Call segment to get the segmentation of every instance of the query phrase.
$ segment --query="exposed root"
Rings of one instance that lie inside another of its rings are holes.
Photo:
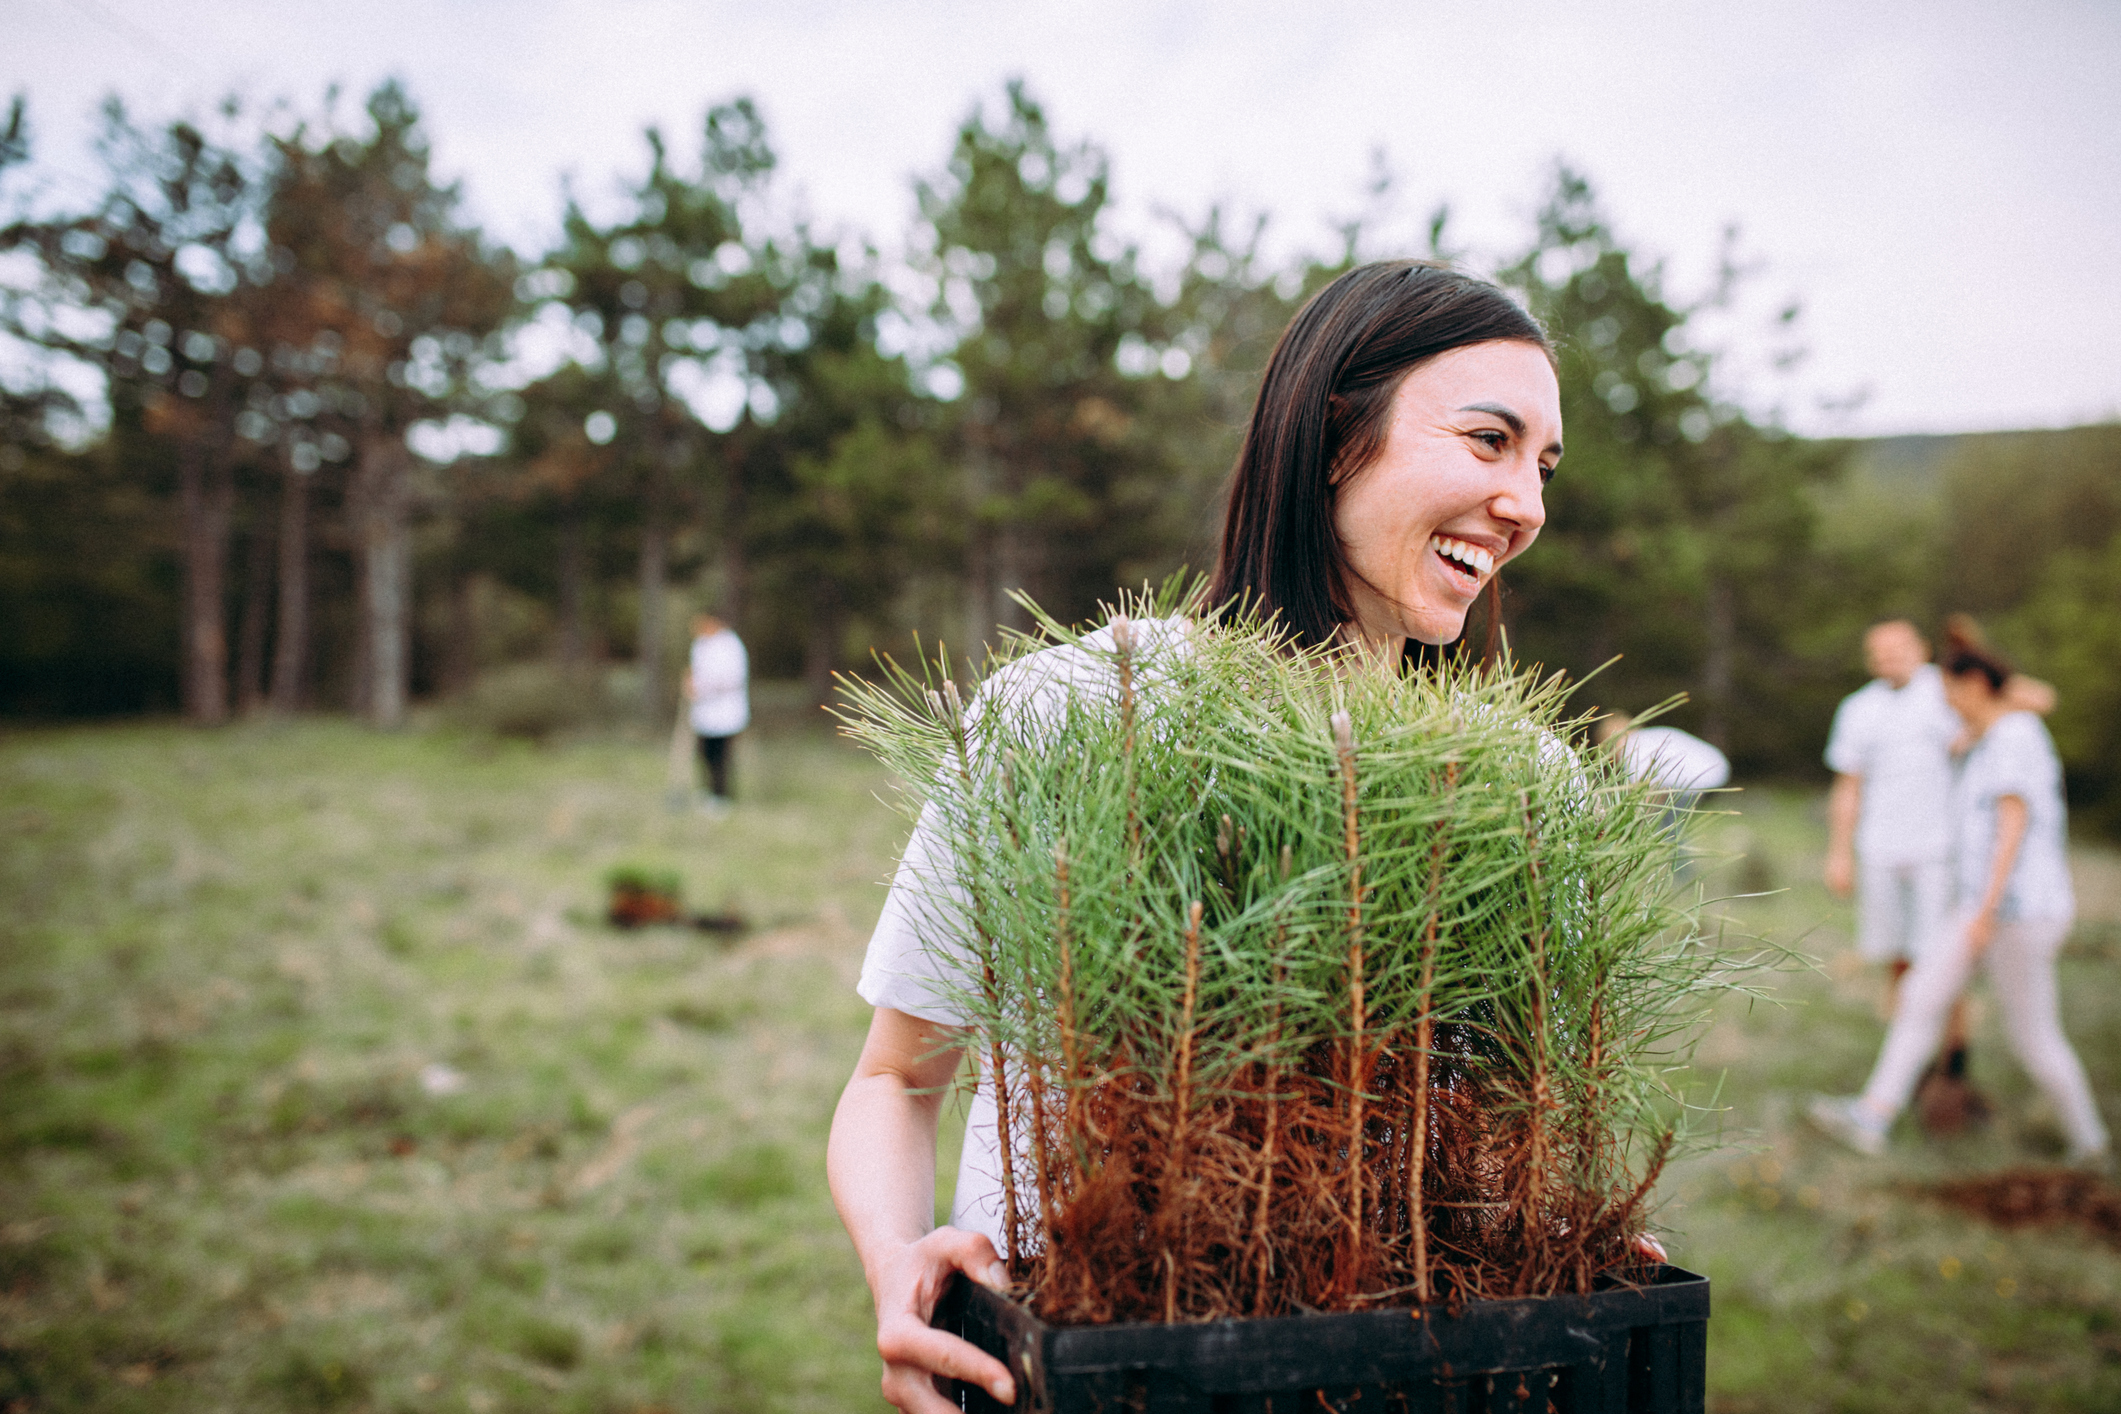
[[[1052,1196],[1038,1250],[1016,1265],[1041,1317],[1061,1324],[1252,1317],[1587,1290],[1599,1271],[1626,1264],[1663,1146],[1639,1181],[1607,1153],[1588,1175],[1578,1155],[1561,1162],[1542,1138],[1530,1096],[1507,1094],[1496,1082],[1496,1044],[1469,1025],[1437,1024],[1425,1066],[1410,1033],[1374,1032],[1359,1153],[1349,1149],[1344,1044],[1322,1043],[1291,1066],[1256,1065],[1220,1091],[1201,1090],[1181,1114],[1177,1082],[1125,1065],[1067,1090],[1073,1121],[1045,1112],[1044,1124],[1101,1137],[1080,1169],[1052,1166],[1065,1190]],[[1429,1103],[1422,1105],[1414,1084],[1426,1069]]]

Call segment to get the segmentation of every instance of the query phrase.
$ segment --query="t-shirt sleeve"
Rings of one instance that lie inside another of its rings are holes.
[[[961,1003],[976,984],[969,902],[955,874],[955,865],[932,801],[924,809],[908,843],[865,956],[856,991],[868,1002],[948,1025],[966,1025]],[[1035,734],[1056,730],[1071,701],[1101,703],[1116,694],[1116,675],[1110,664],[1111,630],[1107,627],[1087,636],[1081,644],[1051,648],[1008,664],[988,679],[966,706],[967,731],[974,733],[986,712],[1004,712],[1023,729]],[[1145,678],[1159,671],[1157,657],[1183,641],[1183,631],[1168,620],[1138,624]]]
[[[2030,805],[2052,791],[2055,763],[2040,727],[2028,714],[2014,714],[1999,720],[1991,730],[1993,737],[1983,775],[1983,795],[1992,800],[2015,794]]]
[[[1825,762],[1836,774],[1863,775],[1867,771],[1871,746],[1866,728],[1868,715],[1859,694],[1853,694],[1841,702],[1836,711],[1824,755]]]
[[[934,804],[926,805],[907,845],[865,955],[856,990],[867,1002],[947,1025],[964,1025],[959,999],[970,982],[970,959],[962,933],[966,912],[964,896],[955,879],[952,859],[939,837]]]

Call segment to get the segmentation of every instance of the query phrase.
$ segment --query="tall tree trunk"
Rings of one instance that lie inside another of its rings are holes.
[[[730,442],[724,438],[722,569],[722,595],[718,607],[720,616],[741,634],[746,623],[750,569],[747,551],[747,528],[748,500],[741,458],[731,454]]]
[[[274,541],[261,514],[252,520],[248,533],[242,608],[238,631],[236,670],[236,699],[238,712],[246,717],[256,715],[264,706],[266,687],[266,639],[272,589],[272,564]]]
[[[969,657],[976,673],[982,656],[981,648],[991,637],[995,620],[992,528],[975,519],[969,524],[965,561],[962,641],[960,645],[961,655]]]
[[[840,587],[836,581],[825,579],[817,582],[812,591],[804,658],[804,678],[811,702],[822,705],[829,701],[832,687],[832,677],[844,631],[845,621]]]
[[[1720,749],[1728,751],[1728,715],[1734,683],[1736,641],[1735,596],[1731,580],[1719,574],[1712,574],[1708,582],[1705,608],[1706,646],[1702,670],[1703,736]]]
[[[445,696],[456,697],[469,690],[476,678],[478,665],[477,575],[460,570],[450,591],[448,639],[442,662],[440,687]]]
[[[410,675],[411,557],[406,452],[400,437],[380,432],[364,439],[358,473],[360,493],[356,500],[356,545],[361,581],[361,640],[365,648],[365,683],[359,706],[372,725],[389,728],[402,724],[407,703]]]
[[[233,486],[228,471],[205,438],[190,438],[179,447],[179,496],[184,562],[183,697],[187,716],[200,724],[220,724],[228,715],[228,649],[225,619],[225,583]]]
[[[1028,629],[1028,618],[1021,606],[1011,597],[1011,592],[1033,589],[1036,554],[1035,548],[1029,541],[1027,528],[1018,517],[1012,516],[999,527],[995,539],[994,572],[989,615],[994,626],[1003,629]]]
[[[665,710],[663,699],[663,647],[667,560],[667,474],[664,455],[651,456],[644,488],[639,558],[637,658],[641,681],[643,718],[652,726],[662,721]]]
[[[309,564],[309,475],[287,468],[283,474],[278,536],[277,608],[270,699],[272,712],[289,716],[301,707],[309,654],[308,570]]]
[[[560,616],[558,649],[561,665],[570,673],[579,670],[587,660],[587,634],[585,604],[585,573],[582,517],[578,507],[570,500],[562,504],[557,563]]]
[[[975,674],[983,658],[983,646],[991,640],[997,619],[997,576],[1001,557],[1000,530],[990,517],[990,502],[995,492],[995,470],[989,444],[990,420],[977,411],[967,428],[965,469],[967,514],[967,539],[964,587],[964,638],[960,652],[969,657]]]

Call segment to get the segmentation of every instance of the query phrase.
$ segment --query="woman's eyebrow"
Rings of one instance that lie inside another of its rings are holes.
[[[1522,417],[1506,406],[1494,403],[1479,403],[1461,407],[1456,410],[1484,413],[1494,416],[1503,421],[1517,437],[1523,437],[1528,427]],[[1558,440],[1543,450],[1558,456],[1562,454],[1562,444]]]
[[[1480,403],[1461,407],[1457,410],[1483,413],[1495,416],[1504,422],[1511,430],[1514,435],[1521,437],[1525,434],[1527,425],[1524,419],[1508,407],[1493,403]]]

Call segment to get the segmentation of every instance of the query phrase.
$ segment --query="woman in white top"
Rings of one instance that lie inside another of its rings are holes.
[[[1544,522],[1543,487],[1561,454],[1561,412],[1552,350],[1539,324],[1494,285],[1431,264],[1395,261],[1357,268],[1334,281],[1299,312],[1271,358],[1233,476],[1212,603],[1247,603],[1278,618],[1296,640],[1398,659],[1414,644],[1450,643],[1497,569],[1532,543]],[[875,1296],[885,1398],[910,1414],[942,1414],[953,1406],[935,1391],[935,1375],[976,1382],[1006,1404],[1015,1397],[1011,1372],[963,1340],[927,1326],[935,1302],[956,1270],[1001,1289],[1007,1277],[968,1191],[993,1180],[968,1159],[951,1226],[933,1227],[936,1131],[942,1099],[962,1060],[961,1034],[928,985],[919,931],[923,835],[917,832],[869,949],[860,991],[876,1008],[867,1043],[835,1115],[827,1163],[834,1196]],[[996,1149],[992,1105],[974,1105],[966,1145],[974,1155]],[[1036,673],[1072,671],[1068,663],[1032,661]]]
[[[2011,1048],[2063,1118],[2072,1162],[2103,1167],[2109,1159],[2109,1140],[2081,1064],[2060,1028],[2054,960],[2075,916],[2067,862],[2066,819],[2059,762],[2044,725],[2005,694],[2010,666],[1982,646],[1963,639],[1949,642],[1944,666],[1946,699],[1965,723],[1971,743],[1952,788],[1950,808],[1956,913],[1943,945],[1925,948],[1903,982],[1900,1003],[1867,1086],[1859,1097],[1815,1099],[1810,1113],[1821,1126],[1866,1154],[1882,1153],[1890,1125],[1907,1103],[1923,1068],[1937,1050],[1949,1011],[1979,965],[1986,965]]]

